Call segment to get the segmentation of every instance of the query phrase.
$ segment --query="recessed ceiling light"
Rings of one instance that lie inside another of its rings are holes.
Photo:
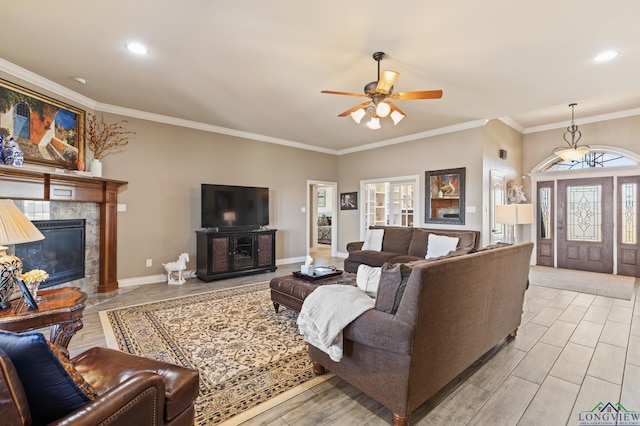
[[[126,46],[128,50],[136,54],[140,55],[144,55],[148,53],[148,49],[142,44],[137,42],[131,42],[126,44]]]
[[[618,55],[618,51],[608,50],[610,51],[605,51],[598,54],[594,59],[594,61],[599,62],[603,62],[608,61],[614,58]]]
[[[84,78],[79,76],[76,76],[72,78],[77,82],[81,84],[87,84],[88,80]]]

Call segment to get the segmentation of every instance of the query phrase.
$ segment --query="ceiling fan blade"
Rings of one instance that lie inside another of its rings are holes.
[[[393,93],[389,95],[392,99],[397,100],[408,100],[431,99],[437,99],[441,98],[443,93],[442,90],[433,90],[429,91],[421,91],[403,92],[399,92]]]
[[[349,96],[365,97],[369,97],[369,95],[362,93],[344,92],[338,91],[322,90],[321,93],[328,94],[344,95]]]
[[[381,75],[378,82],[376,89],[376,93],[385,94],[389,94],[392,87],[399,75],[400,74],[394,71],[384,70]]]
[[[370,102],[365,102],[358,105],[351,108],[352,109],[347,110],[342,113],[338,115],[338,117],[342,117],[347,116],[353,112],[357,111],[357,110],[362,108],[370,104]]]

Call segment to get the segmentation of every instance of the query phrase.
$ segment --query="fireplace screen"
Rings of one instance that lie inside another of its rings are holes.
[[[22,259],[24,272],[40,268],[48,273],[49,277],[39,288],[44,288],[83,278],[85,274],[84,260],[85,256],[85,219],[76,219],[72,220],[58,220],[32,221],[45,237],[44,240],[23,244],[15,245],[16,255]]]

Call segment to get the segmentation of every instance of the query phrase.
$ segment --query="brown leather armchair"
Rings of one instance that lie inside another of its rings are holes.
[[[96,399],[50,424],[59,425],[96,425],[104,423],[111,425],[194,425],[194,402],[199,392],[199,377],[197,371],[101,347],[94,347],[72,359],[74,366],[93,387],[98,395]],[[22,384],[9,357],[0,349],[0,417],[5,425],[30,425],[32,421],[27,401]]]

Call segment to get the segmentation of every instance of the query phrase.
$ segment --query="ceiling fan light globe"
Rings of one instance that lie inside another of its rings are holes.
[[[377,116],[382,118],[386,117],[390,114],[391,110],[391,108],[388,103],[384,102],[379,102],[376,107],[376,114]]]
[[[380,118],[374,117],[367,123],[367,125],[370,129],[375,130],[380,129],[381,127],[379,119]]]
[[[394,125],[397,125],[405,116],[404,114],[396,110],[395,110],[391,112],[390,116],[394,123]]]
[[[354,121],[359,124],[364,116],[365,116],[365,110],[362,108],[359,109],[351,113],[351,116]]]

